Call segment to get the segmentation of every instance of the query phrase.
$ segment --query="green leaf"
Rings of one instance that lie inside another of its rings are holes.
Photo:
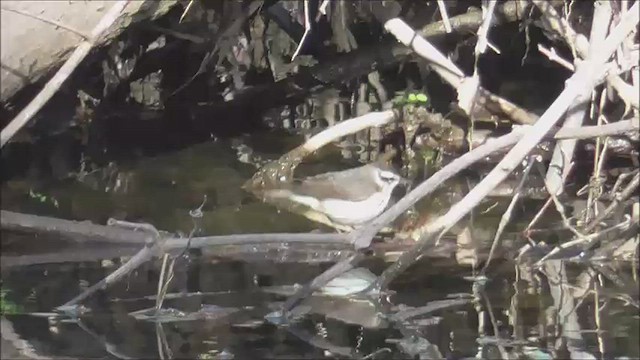
[[[7,314],[17,314],[21,312],[22,311],[20,306],[7,299],[6,298],[6,294],[7,295],[9,291],[5,289],[0,289],[0,314],[4,315]]]

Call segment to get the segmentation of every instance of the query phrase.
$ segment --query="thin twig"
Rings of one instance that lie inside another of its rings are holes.
[[[510,203],[502,216],[492,243],[488,257],[480,274],[484,274],[488,268],[494,253],[499,243],[500,238],[506,226],[510,220],[514,209],[521,195],[525,182],[528,178],[528,176],[532,167],[537,160],[535,155],[530,157],[524,170],[520,181],[514,192],[514,194]]]
[[[66,303],[58,307],[58,309],[74,306],[99,290],[105,289],[112,284],[155,256],[158,251],[166,251],[163,247],[165,240],[157,229],[152,225],[145,223],[136,223],[111,219],[107,222],[112,225],[126,228],[134,230],[142,230],[148,236],[147,245],[123,265],[99,282],[90,287],[79,295]]]
[[[596,140],[594,156],[594,168],[589,181],[589,188],[586,211],[584,218],[585,222],[590,220],[592,212],[597,216],[597,207],[594,203],[601,197],[602,193],[603,180],[600,175],[604,166],[604,162],[608,147],[608,138],[601,139],[599,136]],[[597,115],[598,121],[598,125],[602,125],[604,120],[604,116],[601,112],[603,108],[606,97],[606,87],[600,94],[600,102],[598,108],[599,115]]]
[[[570,221],[566,214],[563,204],[559,200],[557,195],[552,191],[551,186],[545,178],[544,182],[548,192],[554,204],[557,211],[560,215],[564,225],[566,229],[572,232],[576,237],[580,238],[584,238],[585,236],[572,226]],[[538,163],[538,167],[541,176],[544,176],[544,169],[541,164]],[[568,168],[567,166],[567,171],[570,171],[573,166],[573,162]]]
[[[115,247],[111,246],[107,247],[97,246],[84,249],[81,246],[79,250],[63,248],[51,253],[47,253],[15,255],[2,255],[0,258],[0,265],[2,268],[21,267],[30,266],[39,264],[74,263],[93,261],[99,261],[104,259],[126,257],[136,253],[140,247],[124,246]]]
[[[488,5],[485,10],[483,5],[483,22],[478,31],[478,40],[475,47],[475,52],[476,60],[482,54],[486,51],[487,46],[488,42],[488,32],[490,28],[494,13],[495,8],[497,1],[495,0],[489,0]]]
[[[573,239],[557,246],[551,251],[535,263],[535,267],[539,266],[546,261],[556,257],[560,251],[570,249],[579,249],[581,253],[593,247],[605,238],[610,237],[612,232],[623,232],[638,225],[634,220],[629,217],[624,221],[596,233],[591,234],[587,236],[573,238]]]
[[[446,6],[444,2],[444,0],[437,0],[437,4],[442,18],[442,20],[446,33],[451,33],[452,29],[450,21],[448,15]]]
[[[187,33],[180,32],[172,29],[164,28],[154,24],[149,24],[145,26],[151,30],[153,30],[165,34],[170,35],[178,39],[186,40],[192,42],[196,44],[200,44],[205,43],[208,39],[206,38]]]
[[[291,58],[291,61],[294,61],[305,42],[306,39],[311,31],[311,22],[309,8],[309,0],[304,0],[303,3],[304,10],[305,30],[301,39]]]
[[[545,203],[531,221],[525,229],[524,232],[526,233],[530,231],[531,229],[537,222],[541,217],[546,209],[549,207],[552,202],[552,200],[550,196]]]
[[[194,2],[194,0],[190,0],[188,4],[184,10],[179,20],[179,23],[183,23],[182,22],[187,14],[191,8]]]
[[[489,316],[492,325],[493,331],[494,336],[499,339],[500,337],[500,333],[498,324],[497,320],[493,311],[493,307],[488,296],[487,296],[483,286],[480,292],[481,298],[485,301],[486,305],[487,312]],[[508,354],[504,346],[499,343],[498,342],[497,346],[501,355],[503,359],[509,359]]]
[[[551,50],[547,48],[543,45],[539,43],[537,47],[539,52],[546,56],[550,60],[555,62],[561,65],[567,69],[571,71],[575,71],[575,68],[573,64],[567,60],[558,55],[554,48],[551,48]]]
[[[640,184],[640,172],[636,172],[635,176],[619,194],[616,194],[614,201],[601,213],[585,227],[584,231],[587,233],[594,229],[597,226],[618,207],[634,193]]]
[[[478,31],[478,40],[477,40],[474,52],[474,69],[472,77],[464,78],[457,90],[458,94],[458,103],[460,108],[464,110],[467,114],[471,115],[473,109],[480,85],[480,78],[478,70],[478,66],[480,57],[486,50],[488,42],[487,38],[496,4],[496,0],[490,0],[487,7],[483,6],[482,5],[483,21]],[[472,121],[469,136],[471,137],[473,133],[473,123]],[[473,143],[472,139],[469,143]]]
[[[165,283],[164,278],[167,273],[168,275],[167,268],[167,264],[169,260],[169,256],[166,252],[163,256],[162,266],[161,267],[160,276],[158,280],[157,288],[156,305],[155,309],[157,313],[161,309],[164,298],[165,292],[162,291]]]
[[[166,334],[165,334],[163,326],[161,322],[156,322],[155,324],[157,348],[160,360],[164,360],[168,358],[171,359],[174,357],[170,355],[171,352],[167,343]]]

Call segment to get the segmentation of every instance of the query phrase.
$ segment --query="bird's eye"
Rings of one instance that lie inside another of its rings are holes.
[[[380,172],[379,173],[379,178],[383,181],[390,183],[391,183],[398,180],[399,176],[391,172],[386,171],[382,171]]]

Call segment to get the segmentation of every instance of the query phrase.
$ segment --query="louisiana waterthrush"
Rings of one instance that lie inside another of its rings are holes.
[[[270,190],[266,196],[283,199],[287,199],[294,203],[301,204],[323,214],[337,224],[351,226],[357,226],[372,220],[383,212],[388,204],[394,189],[398,184],[408,182],[387,167],[374,163],[355,168],[342,171],[330,172],[306,178],[296,181],[281,189]]]

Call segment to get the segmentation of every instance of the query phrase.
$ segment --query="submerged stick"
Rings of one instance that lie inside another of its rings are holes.
[[[152,258],[158,249],[158,246],[155,244],[151,246],[146,246],[142,249],[127,262],[112,273],[77,296],[66,303],[58,307],[58,309],[73,306],[84,300],[97,291],[105,289],[110,285],[116,282],[120,279],[134,270],[139,266]]]
[[[18,213],[2,210],[0,214],[1,228],[5,230],[25,232],[40,232],[49,233],[71,239],[78,243],[96,244],[101,243],[110,243],[134,245],[147,243],[148,235],[143,232],[111,226],[99,225],[86,221],[81,222],[27,214]],[[318,233],[258,233],[256,234],[239,234],[196,237],[191,239],[190,248],[200,248],[209,246],[244,245],[254,245],[280,243],[325,244],[348,244],[348,234]],[[167,250],[173,250],[183,248],[187,245],[189,239],[170,236],[166,238],[166,242],[164,246]]]

